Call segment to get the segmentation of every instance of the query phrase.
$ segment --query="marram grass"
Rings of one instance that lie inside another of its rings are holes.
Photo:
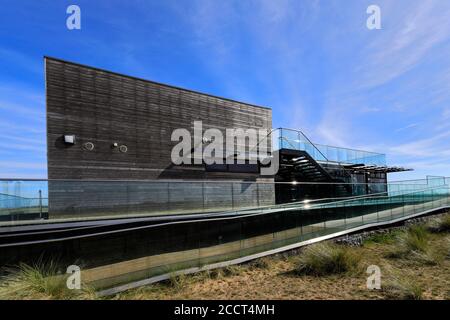
[[[354,248],[347,247],[329,243],[318,243],[305,248],[305,250],[301,253],[295,273],[319,276],[334,274],[339,274],[352,272],[357,270],[360,262],[361,258]]]
[[[45,263],[40,262],[33,265],[21,264],[16,267],[5,270],[6,275],[0,278],[0,299],[17,300],[49,300],[54,299],[58,300],[73,299],[91,299],[95,297],[95,291],[91,288],[84,286],[78,290],[72,290],[68,288],[66,283],[68,275],[62,272],[57,263],[50,261]]]

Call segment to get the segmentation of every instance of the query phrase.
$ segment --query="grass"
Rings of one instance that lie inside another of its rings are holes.
[[[429,231],[433,233],[449,233],[450,231],[450,214],[447,214],[439,218],[433,220],[429,222],[427,226]]]
[[[441,219],[440,230],[443,232],[450,232],[450,214],[447,214]]]
[[[297,269],[294,271],[298,274],[303,274],[319,276],[334,274],[348,273],[356,270],[360,262],[361,258],[355,251],[356,250],[347,247],[329,243],[319,243],[306,248],[300,257]]]
[[[446,241],[446,245],[443,251],[444,251],[445,259],[450,260],[450,237],[449,237],[445,239]],[[449,292],[450,294],[450,289]]]
[[[266,269],[269,267],[270,263],[270,258],[266,257],[262,257],[264,258],[260,258],[252,261],[247,265],[252,269]]]
[[[432,235],[429,231],[428,227],[424,225],[415,225],[408,228],[408,230],[401,233],[397,236],[397,240],[394,247],[386,255],[388,258],[401,259],[417,264],[422,264],[435,265],[440,264],[445,257],[445,254],[439,250],[430,246]]]
[[[205,271],[190,275],[172,273],[167,281],[162,283],[173,289],[176,291],[182,290],[184,288],[194,281],[202,281],[212,279],[222,279],[228,277],[239,275],[248,268],[251,266],[249,265],[231,265],[226,267]]]
[[[399,238],[399,244],[402,250],[407,253],[416,252],[426,252],[429,248],[429,240],[430,236],[429,233],[424,226],[420,225],[416,225],[409,228],[408,231]]]
[[[389,252],[388,255],[393,258],[402,258],[407,256],[414,252],[419,253],[424,253],[428,251],[429,247],[429,241],[430,235],[426,228],[423,226],[416,225],[409,228],[408,230],[401,233],[396,237],[396,245],[393,251]]]
[[[397,239],[401,232],[400,230],[394,230],[390,232],[376,233],[368,237],[363,241],[363,245],[380,244],[391,244],[395,243],[396,239]]]
[[[176,290],[178,291],[185,287],[187,283],[188,279],[188,278],[186,275],[182,274],[177,275],[173,274],[171,274],[169,279],[168,282],[169,286],[170,286]]]
[[[406,230],[398,230],[374,235],[365,241],[362,247],[356,248],[325,242],[309,246],[294,255],[265,257],[246,264],[204,272],[200,274],[187,276],[187,280],[182,287],[175,288],[171,285],[155,284],[123,293],[111,298],[118,299],[325,299],[449,299],[450,295],[450,259],[444,259],[441,264],[424,263],[424,257],[431,252],[442,252],[450,256],[450,236],[445,233],[430,233],[425,226],[414,226]],[[364,267],[373,264],[378,265],[381,269],[382,290],[367,290],[366,285],[367,275]],[[387,255],[392,252],[403,252],[394,259]]]
[[[6,275],[2,277],[0,285],[0,299],[25,300],[40,300],[55,299],[59,300],[72,299],[80,299],[91,298],[96,295],[92,289],[85,286],[80,290],[71,290],[66,287],[67,275],[61,272],[61,269],[56,262],[50,261],[45,263],[41,262],[34,264],[36,265],[21,264],[15,268],[10,268],[6,270]]]
[[[381,288],[385,292],[387,299],[406,300],[422,300],[424,297],[424,289],[422,285],[416,281],[416,279],[406,276],[402,276],[398,275],[399,271],[395,271],[393,275],[392,272],[389,278],[388,277],[387,283]]]
[[[189,296],[185,296],[186,290],[199,283],[213,283],[217,281],[221,281],[244,274],[245,271],[251,269],[251,265],[232,265],[225,267],[211,270],[207,270],[200,272],[188,275],[172,273],[168,280],[160,282],[150,285],[123,292],[108,298],[115,300],[140,300],[149,299],[149,297],[157,297],[157,299],[170,299],[175,296],[183,296],[183,299],[189,299]]]

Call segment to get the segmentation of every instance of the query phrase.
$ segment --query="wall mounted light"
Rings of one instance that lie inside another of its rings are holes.
[[[64,142],[65,144],[69,144],[74,145],[76,141],[76,139],[75,135],[64,135]]]

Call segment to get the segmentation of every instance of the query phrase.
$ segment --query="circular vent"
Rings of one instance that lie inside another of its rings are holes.
[[[92,151],[94,148],[95,147],[93,143],[91,142],[87,142],[83,144],[84,149],[90,151]]]
[[[123,153],[125,153],[129,150],[128,149],[126,145],[122,145],[119,147],[119,151]]]

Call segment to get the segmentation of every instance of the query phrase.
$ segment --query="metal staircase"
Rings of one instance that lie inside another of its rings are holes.
[[[325,183],[336,183],[329,186],[334,190],[329,190],[335,197],[347,196],[351,195],[352,189],[351,185],[345,184],[343,179],[333,177],[322,165],[312,158],[308,152],[304,151],[288,149],[280,149],[280,165],[279,176],[283,178],[286,181],[310,182]]]
[[[281,174],[291,175],[293,178],[300,177],[299,181],[327,182],[331,182],[333,179],[327,171],[305,151],[291,150],[287,149],[283,149],[279,151],[282,155],[282,160],[280,164]]]
[[[280,149],[280,175],[288,175],[290,170],[291,179],[295,180],[299,178],[299,181],[314,182],[321,182],[344,183],[333,185],[335,197],[348,196],[352,194],[352,186],[348,184],[344,184],[351,181],[351,175],[346,171],[345,167],[338,163],[329,161],[328,159],[302,131],[296,129],[295,133],[299,135],[299,140],[304,140],[309,151],[302,150],[291,143],[291,141],[281,134],[279,138],[280,140],[280,144],[283,148]],[[333,163],[334,168],[332,172],[339,172],[339,177],[330,174],[330,172],[319,163],[316,159],[320,159],[325,164]],[[316,160],[313,157],[310,152],[315,155]],[[292,158],[293,154],[296,157]]]

